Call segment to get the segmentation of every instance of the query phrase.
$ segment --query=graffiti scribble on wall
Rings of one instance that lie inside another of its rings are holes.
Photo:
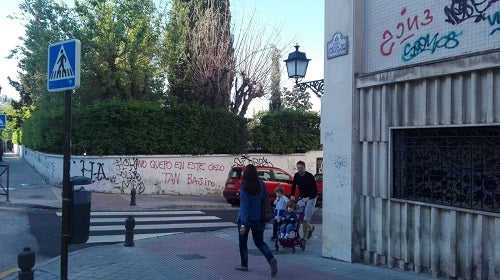
[[[498,36],[500,36],[500,0],[447,0],[441,1],[429,0],[411,1],[407,0],[399,1],[380,0],[378,1],[365,1],[365,8],[367,12],[365,19],[364,49],[363,54],[365,60],[363,72],[367,73],[419,63],[423,63],[465,55],[498,49]]]
[[[335,184],[336,188],[344,188],[349,185],[348,184],[349,179],[346,175],[338,174],[334,176],[335,180]]]
[[[126,193],[126,190],[132,190],[134,187],[136,191],[139,194],[144,192],[145,186],[141,179],[141,174],[137,171],[138,167],[138,158],[120,158],[115,161],[115,165],[117,169],[116,175],[109,179],[116,185],[114,188],[119,189],[121,193]]]
[[[346,168],[348,165],[348,157],[343,155],[337,155],[335,158],[334,162],[334,166],[338,169]]]
[[[450,31],[449,33],[442,35],[437,33],[432,36],[429,34],[420,37],[414,42],[405,44],[402,56],[403,61],[407,62],[413,59],[424,52],[428,52],[433,55],[438,49],[453,49],[459,46],[459,42],[458,37],[462,36],[463,32]]]
[[[265,157],[259,158],[252,158],[246,155],[242,155],[242,156],[238,158],[234,158],[234,162],[233,166],[245,166],[249,164],[251,164],[257,166],[268,166],[273,167],[273,164],[266,159]]]
[[[494,35],[497,31],[500,32],[500,11],[498,11],[492,15],[488,15],[487,18],[489,25],[494,28],[489,34],[490,36]]]
[[[485,12],[490,8],[492,4],[500,0],[452,0],[452,2],[449,6],[445,6],[444,12],[447,17],[445,21],[453,25],[457,25],[467,20],[472,19],[477,23],[486,19]]]
[[[88,177],[92,178],[92,182],[96,181],[107,180],[108,180],[104,171],[104,163],[89,161],[88,163],[84,160],[80,160],[81,168],[81,176]]]
[[[391,55],[395,44],[397,42],[401,45],[414,36],[416,32],[423,27],[432,23],[434,18],[429,9],[425,9],[421,15],[413,15],[413,17],[406,15],[407,11],[407,7],[403,7],[400,13],[401,17],[395,25],[393,29],[387,29],[383,32],[382,37],[383,40],[380,46],[380,51],[383,56],[387,56]]]

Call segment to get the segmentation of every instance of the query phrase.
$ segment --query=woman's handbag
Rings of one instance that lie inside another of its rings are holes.
[[[269,198],[267,190],[265,186],[262,186],[263,185],[261,182],[261,186],[263,187],[264,193],[265,194],[262,203],[262,212],[261,210],[262,216],[262,220],[266,223],[272,223],[274,218],[274,211],[270,201]]]

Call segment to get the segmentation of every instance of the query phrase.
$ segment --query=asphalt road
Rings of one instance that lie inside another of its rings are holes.
[[[23,208],[0,207],[0,280],[7,274],[4,273],[17,269],[17,255],[22,251],[24,247],[29,247],[35,251],[39,250],[38,244],[34,235],[31,234],[28,216],[29,209]]]

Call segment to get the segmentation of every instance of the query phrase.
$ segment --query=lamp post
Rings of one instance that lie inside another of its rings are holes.
[[[288,78],[294,78],[296,85],[301,92],[305,92],[309,88],[320,98],[324,93],[324,79],[306,82],[299,83],[300,80],[305,77],[307,71],[307,67],[310,60],[311,59],[307,59],[305,52],[299,52],[299,45],[295,45],[295,51],[288,55],[288,59],[283,61],[286,63]]]

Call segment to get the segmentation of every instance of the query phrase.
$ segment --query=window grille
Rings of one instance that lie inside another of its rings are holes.
[[[500,213],[500,126],[477,126],[473,127],[400,129],[392,129],[393,156],[392,165],[393,187],[393,197],[397,198],[471,209]]]

